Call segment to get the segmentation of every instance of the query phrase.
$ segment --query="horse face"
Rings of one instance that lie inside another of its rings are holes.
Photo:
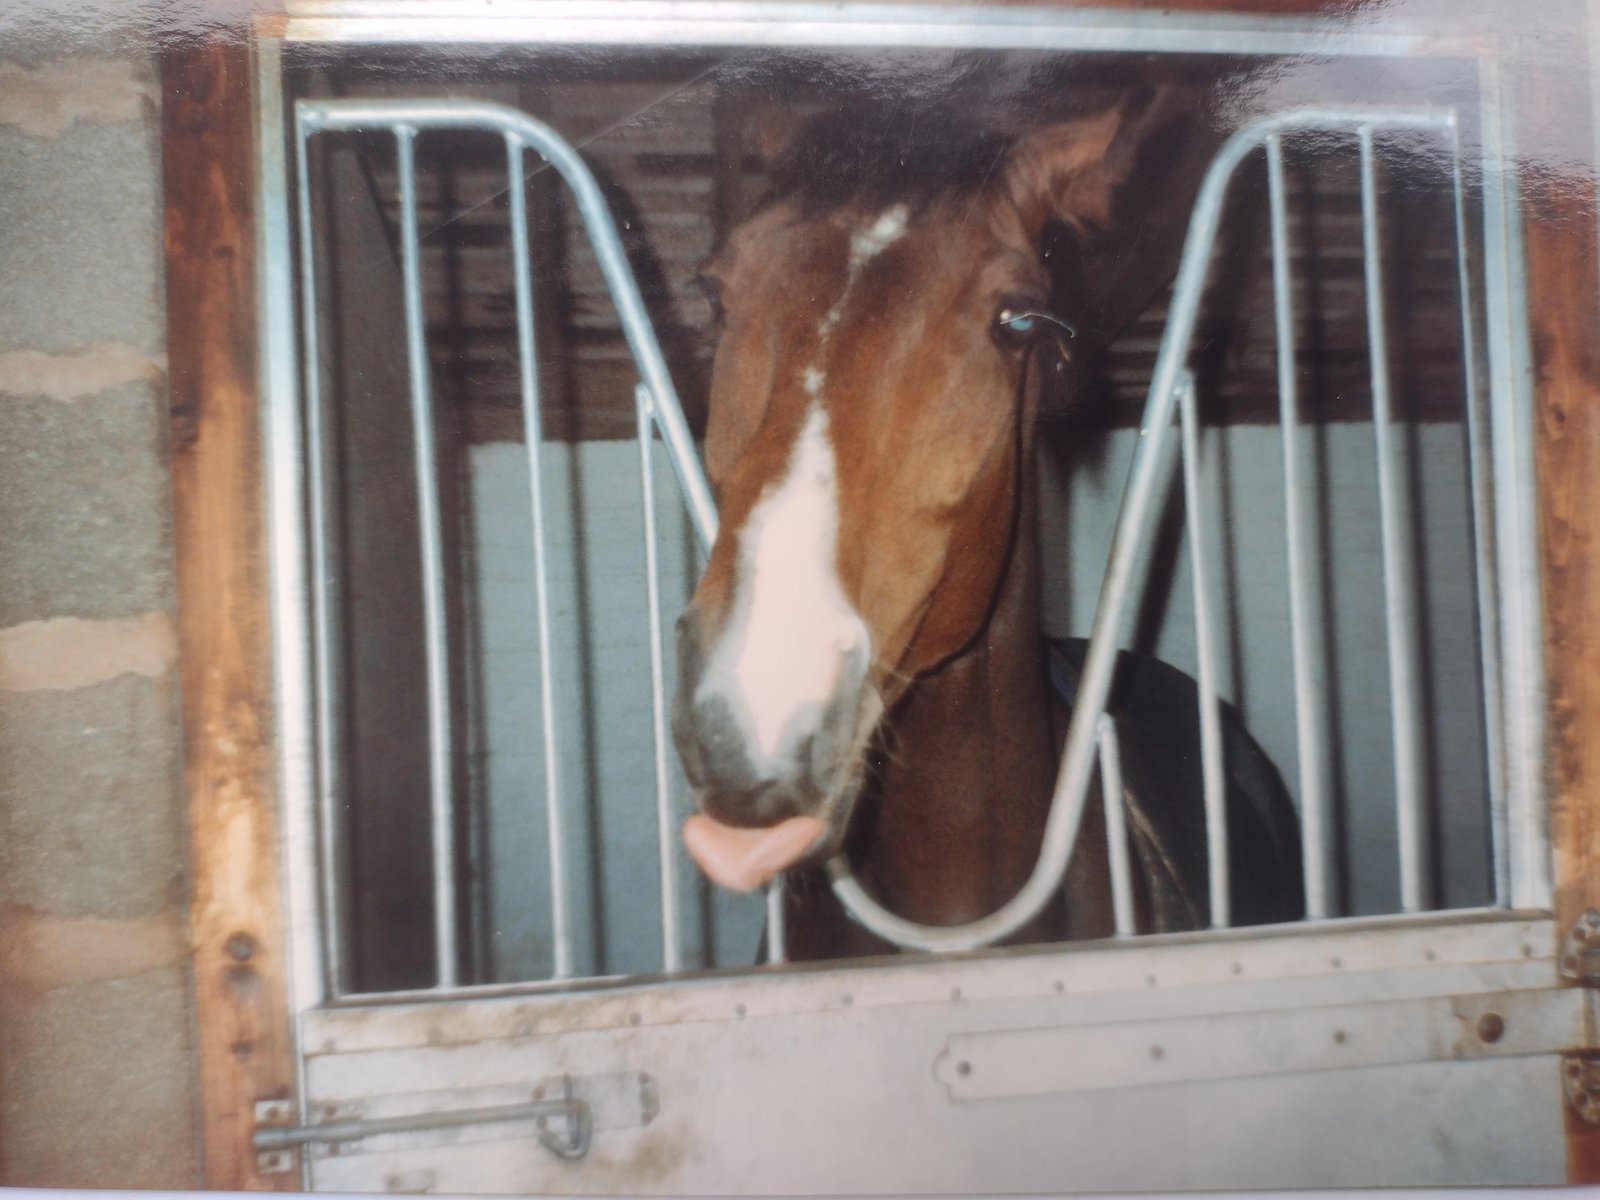
[[[679,626],[680,680],[674,711],[674,734],[702,813],[684,829],[692,853],[713,878],[731,887],[753,887],[802,857],[833,849],[842,837],[877,724],[915,680],[961,652],[980,634],[1000,587],[1015,527],[1028,362],[1040,336],[1057,335],[1045,314],[1050,283],[1035,250],[1046,217],[1060,214],[1061,172],[1042,169],[1048,150],[1025,138],[984,187],[909,201],[818,209],[794,200],[771,204],[735,233],[705,273],[723,324],[713,372],[705,458],[720,506],[721,530],[700,585]],[[1104,164],[1111,129],[1086,153],[1080,121],[1072,138],[1051,130],[1076,166]]]

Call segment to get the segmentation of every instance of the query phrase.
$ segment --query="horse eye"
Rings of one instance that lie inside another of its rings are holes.
[[[1009,348],[1018,348],[1028,345],[1044,332],[1053,333],[1061,343],[1064,353],[1066,343],[1076,336],[1076,331],[1069,323],[1037,307],[1018,304],[1008,304],[998,311],[993,329],[993,335],[1000,344]]]

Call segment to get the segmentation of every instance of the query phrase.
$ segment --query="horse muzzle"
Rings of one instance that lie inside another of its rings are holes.
[[[679,680],[673,711],[673,735],[699,810],[685,825],[684,838],[692,857],[714,883],[746,892],[838,840],[836,824],[848,815],[847,797],[857,773],[855,762],[869,657],[866,629],[845,631],[815,649],[828,658],[796,689],[794,677],[766,679],[748,669],[740,647],[725,638],[708,644],[700,616],[692,607],[678,624]]]

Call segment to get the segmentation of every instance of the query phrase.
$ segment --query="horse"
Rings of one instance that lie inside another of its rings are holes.
[[[923,924],[960,924],[992,912],[1012,896],[1034,867],[1083,646],[1045,643],[1034,456],[1041,411],[1072,391],[1088,356],[1141,307],[1176,263],[1187,195],[1161,193],[1156,215],[1134,225],[1145,259],[1107,242],[1121,194],[1174,107],[1145,93],[1028,131],[960,130],[921,114],[931,138],[866,139],[848,118],[813,120],[768,153],[771,190],[705,265],[701,280],[718,329],[703,454],[721,519],[703,576],[677,625],[679,671],[671,724],[697,809],[682,828],[690,855],[717,884],[748,891],[785,872],[789,957],[799,960],[886,953],[894,948],[852,923],[828,888],[822,862],[842,852],[865,887],[890,910]],[[1130,761],[1125,789],[1145,928],[1198,928],[1208,921],[1195,691],[1188,677],[1156,661],[1124,654],[1110,705]],[[1293,807],[1269,762],[1230,713],[1230,827],[1260,862],[1233,872],[1237,921],[1284,921],[1299,914],[1298,842]],[[1028,944],[1107,935],[1112,931],[1105,833],[1091,802],[1060,897],[1010,941]]]

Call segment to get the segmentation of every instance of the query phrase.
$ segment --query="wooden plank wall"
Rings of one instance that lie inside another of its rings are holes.
[[[1600,279],[1588,46],[1583,6],[1561,5],[1571,35],[1564,43],[1540,37],[1521,73],[1524,89],[1520,139],[1526,153],[1524,165],[1530,312],[1536,391],[1536,450],[1539,485],[1552,839],[1556,847],[1557,929],[1565,930],[1588,908],[1600,908]],[[1566,1111],[1569,1184],[1600,1184],[1600,1129]]]
[[[279,868],[272,683],[258,385],[253,212],[254,144],[250,48],[241,41],[178,42],[163,54],[161,83],[174,497],[185,774],[190,848],[190,905],[205,1186],[212,1189],[289,1190],[298,1184],[294,1174],[259,1175],[249,1139],[257,1100],[289,1097],[295,1076],[285,984],[286,959]]]

